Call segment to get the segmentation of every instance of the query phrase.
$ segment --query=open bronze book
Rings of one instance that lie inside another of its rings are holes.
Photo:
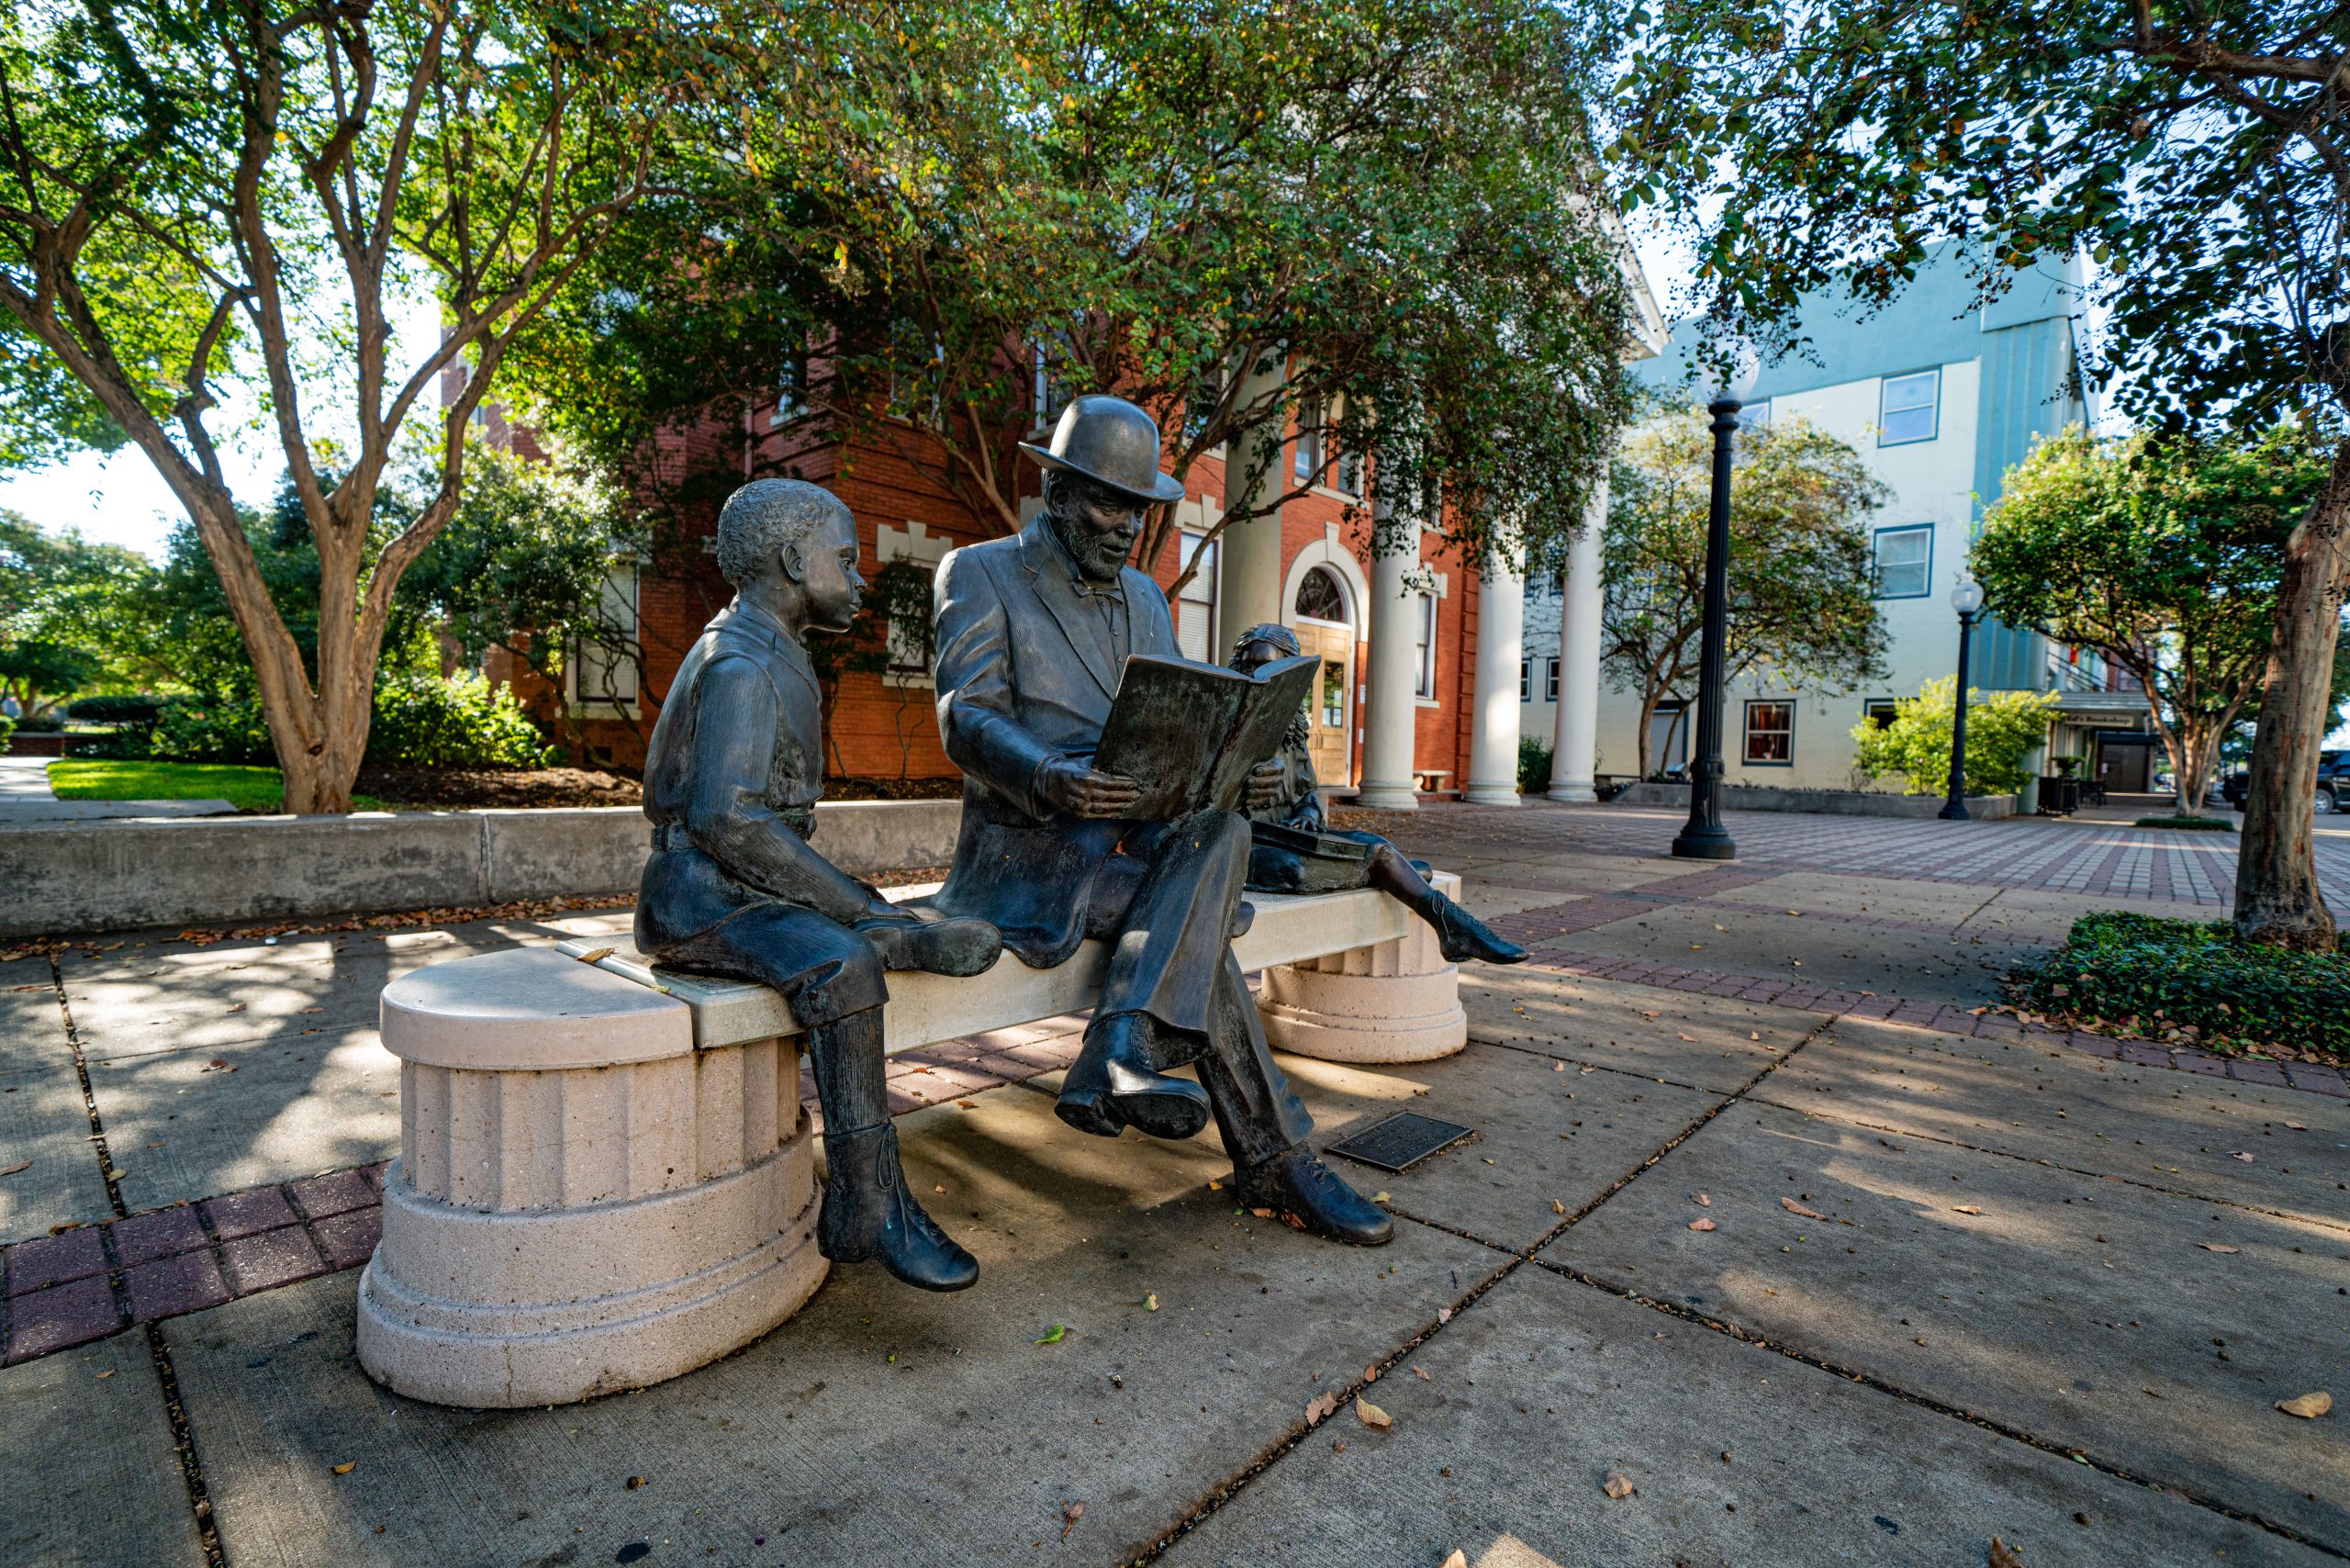
[[[1318,678],[1322,660],[1304,655],[1267,665],[1253,677],[1226,668],[1154,655],[1129,657],[1092,763],[1098,769],[1136,778],[1142,792],[1128,815],[1132,820],[1167,822],[1209,808],[1237,810],[1248,773],[1275,755],[1290,720],[1303,706]]]

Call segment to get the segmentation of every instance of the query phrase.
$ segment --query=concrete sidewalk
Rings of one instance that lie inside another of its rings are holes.
[[[235,813],[235,805],[222,799],[109,801],[61,801],[54,795],[48,770],[59,758],[27,756],[0,756],[0,826],[33,823],[147,817],[198,817]]]
[[[2275,1402],[2320,1388],[2350,1401],[2350,1099],[2169,1058],[2121,1060],[2057,1037],[1980,1033],[1998,970],[2109,896],[1930,879],[1673,864],[1640,835],[1593,842],[1595,812],[1432,811],[1384,823],[1406,847],[1468,869],[1472,902],[1539,945],[1534,964],[1464,974],[1473,1043],[1449,1062],[1382,1071],[1290,1061],[1325,1144],[1403,1105],[1473,1126],[1476,1138],[1400,1176],[1346,1168],[1399,1216],[1393,1247],[1337,1249],[1234,1210],[1216,1145],[1083,1138],[1050,1114],[1074,1019],[903,1065],[894,1083],[911,1181],[984,1270],[968,1295],[923,1297],[864,1267],[840,1271],[799,1317],[735,1357],[660,1387],[554,1411],[450,1412],[384,1394],[352,1361],[352,1237],[373,1212],[364,1169],[394,1151],[396,1067],[374,1037],[374,991],[418,963],[619,926],[626,911],[218,942],[108,936],[0,964],[0,1166],[34,1162],[0,1181],[9,1356],[0,1396],[0,1563],[1119,1563],[1483,1564],[1985,1564],[1996,1535],[2026,1564],[2322,1563],[2350,1556],[2350,1427],[2279,1414]],[[16,1336],[67,1291],[107,1315],[92,1338],[46,1351]],[[162,1265],[213,1290],[143,1320]]]

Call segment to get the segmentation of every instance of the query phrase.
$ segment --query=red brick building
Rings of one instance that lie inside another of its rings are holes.
[[[812,420],[782,420],[766,412],[752,431],[710,426],[665,442],[656,462],[736,465],[744,472],[776,472],[776,463],[840,496],[856,516],[868,578],[893,559],[932,568],[948,549],[995,534],[934,476],[880,443],[828,443],[813,440]],[[1368,510],[1339,490],[1319,487],[1284,506],[1279,521],[1281,620],[1326,660],[1326,677],[1316,713],[1316,761],[1326,784],[1352,783],[1360,777],[1372,596]],[[585,726],[597,761],[631,769],[641,765],[660,701],[697,633],[732,596],[712,554],[715,508],[632,572],[616,574],[606,611],[633,630],[643,651],[642,673],[576,668],[563,697]],[[1439,790],[1457,791],[1468,776],[1478,610],[1478,574],[1443,550],[1440,535],[1423,534],[1422,570],[1435,593],[1409,596],[1404,609],[1415,617],[1415,764]],[[842,675],[830,728],[836,776],[873,779],[951,778],[956,771],[940,745],[928,672],[913,660],[887,673]],[[1221,662],[1243,623],[1231,609],[1239,588],[1213,553],[1174,606],[1186,654]],[[1223,510],[1224,465],[1211,456],[1194,464],[1176,515],[1181,530],[1149,568],[1165,588]],[[1024,517],[1039,504],[1039,471],[1021,458]],[[1259,605],[1271,601],[1259,584],[1244,597]]]

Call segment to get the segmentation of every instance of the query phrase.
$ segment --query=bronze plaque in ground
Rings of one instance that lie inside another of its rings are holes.
[[[1412,1112],[1400,1112],[1330,1147],[1327,1152],[1393,1172],[1400,1172],[1417,1162],[1471,1136],[1473,1129]]]

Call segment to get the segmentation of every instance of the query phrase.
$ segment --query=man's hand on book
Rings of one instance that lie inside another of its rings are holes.
[[[1036,779],[1036,793],[1042,801],[1058,812],[1080,818],[1100,819],[1119,817],[1133,807],[1139,797],[1140,785],[1127,776],[1098,771],[1073,758],[1058,757],[1044,765]]]
[[[1284,778],[1284,768],[1279,760],[1269,760],[1254,768],[1248,778],[1244,792],[1244,812],[1252,814],[1266,810],[1278,803]]]

